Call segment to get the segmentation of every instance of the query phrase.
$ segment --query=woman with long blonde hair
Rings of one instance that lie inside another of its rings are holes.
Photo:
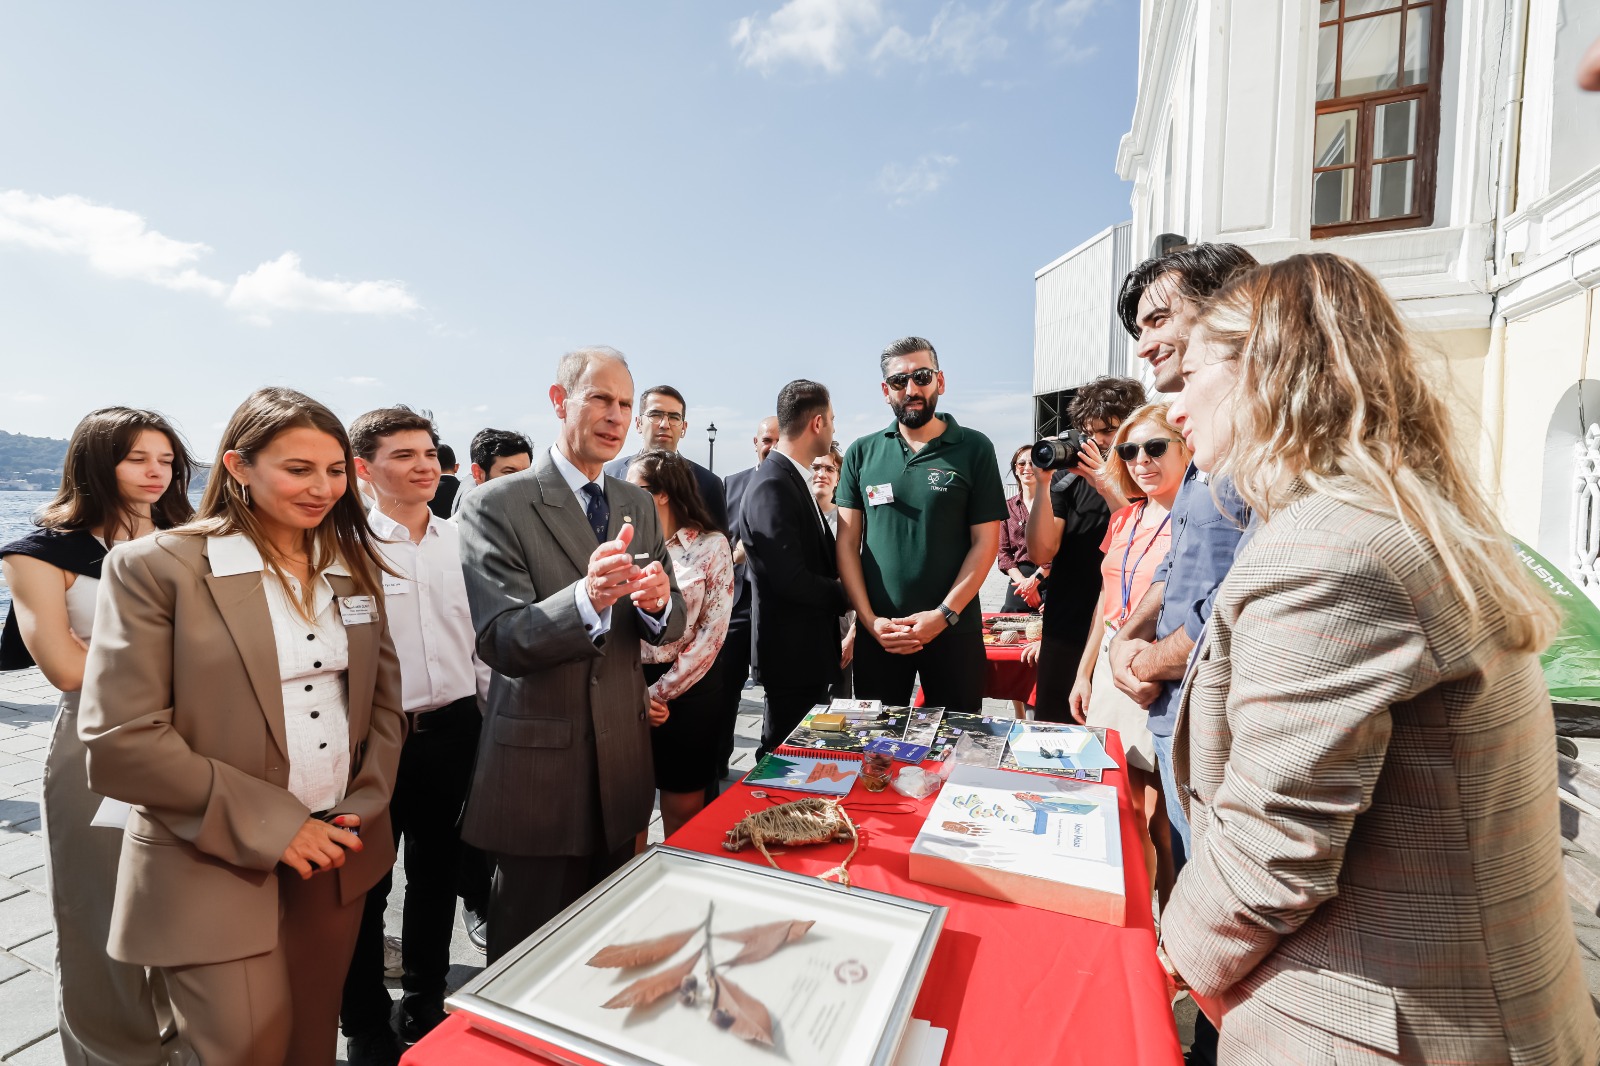
[[[226,426],[196,522],[115,548],[107,558],[85,674],[79,732],[88,749],[89,788],[132,805],[124,836],[107,952],[119,961],[161,970],[181,1035],[204,1064],[333,1066],[341,992],[367,892],[393,864],[396,849],[387,811],[404,733],[398,665],[383,610],[378,556],[355,485],[350,443],[339,420],[324,406],[293,390],[270,388],[249,396]]]
[[[1600,1055],[1600,1028],[1589,1001],[1565,892],[1555,791],[1553,719],[1537,656],[1555,630],[1557,610],[1515,562],[1506,536],[1473,480],[1469,448],[1454,434],[1445,402],[1423,376],[1397,309],[1376,279],[1351,261],[1322,253],[1264,266],[1217,292],[1191,335],[1174,415],[1202,470],[1227,474],[1260,520],[1221,587],[1191,669],[1174,739],[1175,767],[1193,830],[1193,849],[1163,916],[1160,955],[1175,981],[1189,985],[1221,1020],[1220,1061],[1246,1064],[1507,1062],[1594,1063]]]

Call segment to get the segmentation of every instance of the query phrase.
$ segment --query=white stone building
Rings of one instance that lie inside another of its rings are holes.
[[[1265,260],[1311,250],[1339,251],[1374,270],[1402,305],[1440,377],[1458,398],[1462,424],[1479,444],[1482,471],[1509,528],[1578,578],[1594,580],[1600,529],[1600,429],[1584,446],[1585,424],[1600,422],[1600,319],[1593,293],[1600,280],[1600,94],[1583,94],[1573,84],[1576,59],[1600,33],[1600,0],[1141,0],[1139,87],[1132,124],[1118,151],[1117,170],[1134,183],[1130,245],[1136,263],[1162,235],[1240,243]],[[1039,300],[1045,303],[1051,270],[1040,272]],[[1040,306],[1039,322],[1060,315]]]

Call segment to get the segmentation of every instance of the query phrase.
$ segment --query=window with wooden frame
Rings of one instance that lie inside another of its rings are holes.
[[[1319,0],[1317,102],[1315,114],[1311,233],[1314,238],[1377,230],[1425,227],[1432,223],[1438,148],[1440,68],[1443,56],[1443,0]]]

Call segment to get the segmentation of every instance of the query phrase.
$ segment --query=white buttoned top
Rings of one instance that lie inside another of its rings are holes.
[[[326,811],[344,799],[350,776],[350,749],[347,693],[348,643],[336,596],[325,574],[349,575],[342,563],[334,563],[315,578],[313,619],[308,621],[275,575],[267,573],[261,554],[246,535],[207,538],[207,550],[212,573],[220,577],[259,572],[273,630],[279,667],[289,764],[288,791],[312,812]],[[300,584],[292,578],[288,581],[296,597],[300,596]]]

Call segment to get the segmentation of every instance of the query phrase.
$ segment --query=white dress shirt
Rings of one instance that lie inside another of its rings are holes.
[[[551,445],[550,452],[554,464],[573,493],[586,522],[589,499],[583,488],[594,483],[604,492],[603,472],[600,480],[591,480],[564,456],[557,445]],[[575,602],[590,638],[597,641],[609,631],[611,620],[611,606],[597,612],[589,596],[585,580],[580,580],[575,587]],[[671,600],[669,596],[659,619],[636,606],[639,617],[653,634],[659,632],[664,628],[671,611]]]
[[[279,666],[289,764],[288,791],[312,812],[329,810],[344,798],[350,775],[350,745],[347,692],[348,642],[334,592],[325,575],[350,576],[342,563],[336,562],[315,578],[313,620],[308,622],[275,574],[268,574],[256,545],[244,535],[207,538],[207,553],[213,575],[221,577],[260,573],[273,631]],[[288,579],[296,598],[300,595],[299,581]]]
[[[376,508],[368,511],[368,520],[386,562],[402,576],[382,575],[389,627],[401,668],[403,709],[410,714],[438,709],[476,693],[475,637],[459,553],[459,533],[453,524],[429,514],[429,524],[419,544],[411,541],[409,530]]]

